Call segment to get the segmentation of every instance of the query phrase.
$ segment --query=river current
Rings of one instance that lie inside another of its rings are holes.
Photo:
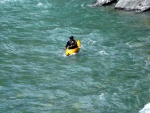
[[[0,113],[138,113],[146,104],[150,103],[150,12],[136,13],[117,10],[113,9],[115,4],[109,6],[92,8],[87,6],[93,4],[94,0],[10,0],[0,0]],[[66,57],[64,48],[71,35],[80,40],[81,42],[81,48],[79,53],[72,56]]]

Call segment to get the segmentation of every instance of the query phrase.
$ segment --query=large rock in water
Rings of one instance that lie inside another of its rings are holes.
[[[115,8],[120,9],[122,9],[130,11],[131,10],[139,12],[145,11],[150,9],[150,0],[119,0],[115,7]]]
[[[93,7],[98,6],[107,5],[114,2],[118,2],[117,3],[115,7],[117,9],[121,9],[125,10],[132,11],[142,12],[150,9],[150,0],[96,0],[94,4],[93,5],[89,5]]]

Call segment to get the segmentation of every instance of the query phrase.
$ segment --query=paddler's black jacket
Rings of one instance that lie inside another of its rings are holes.
[[[77,42],[73,39],[74,40],[69,40],[66,45],[66,49],[68,47],[70,49],[78,48],[77,47]]]

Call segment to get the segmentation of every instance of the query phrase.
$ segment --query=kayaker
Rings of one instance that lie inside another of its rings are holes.
[[[66,50],[67,48],[72,49],[77,48],[77,42],[75,41],[73,36],[70,36],[72,37],[68,37],[71,39],[67,42],[66,46]]]

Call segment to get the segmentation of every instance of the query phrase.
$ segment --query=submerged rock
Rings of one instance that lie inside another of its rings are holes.
[[[150,0],[96,0],[94,4],[93,5],[89,5],[93,7],[97,6],[101,6],[110,4],[114,2],[117,2],[116,6],[115,4],[115,9],[121,9],[130,11],[134,11],[141,12],[146,11],[150,9]]]
[[[150,9],[150,0],[119,0],[115,7],[115,8],[120,9],[129,10],[127,11],[131,11],[134,10],[132,11],[142,12],[147,10]]]

